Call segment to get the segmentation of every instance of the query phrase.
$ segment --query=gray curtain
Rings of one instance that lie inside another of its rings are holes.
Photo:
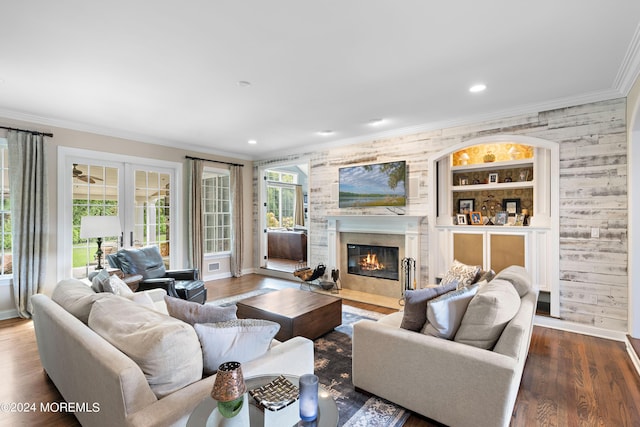
[[[189,199],[188,203],[189,211],[188,244],[189,249],[188,256],[192,268],[197,268],[202,276],[203,249],[203,232],[204,228],[203,224],[202,205],[202,189],[203,161],[193,159],[189,159],[190,172],[189,177]]]
[[[298,225],[305,226],[304,211],[304,197],[302,187],[301,185],[295,185],[295,193],[294,216],[294,225]]]
[[[30,297],[40,291],[45,275],[45,262],[47,254],[48,218],[47,185],[43,136],[19,131],[9,131],[7,135],[8,143],[12,231],[13,290],[15,306],[21,318],[31,318]]]
[[[233,277],[240,277],[242,273],[242,259],[243,213],[243,207],[242,198],[243,190],[242,167],[233,165],[230,168],[230,187],[231,207],[231,246],[230,269]]]

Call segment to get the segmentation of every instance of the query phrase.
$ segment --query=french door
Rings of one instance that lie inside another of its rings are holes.
[[[103,236],[102,250],[105,256],[123,247],[158,246],[167,268],[174,266],[179,258],[180,245],[176,241],[176,226],[179,213],[176,206],[178,183],[182,164],[98,153],[92,153],[85,150],[61,149],[59,156],[59,183],[61,187],[58,210],[61,223],[59,227],[59,253],[65,256],[59,256],[59,278],[68,277],[83,278],[96,268],[97,262],[95,254],[97,250],[96,239],[80,239],[80,225],[82,216],[119,216],[122,233],[116,236]],[[104,266],[109,264],[103,259]]]

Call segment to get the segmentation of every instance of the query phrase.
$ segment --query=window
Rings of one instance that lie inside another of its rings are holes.
[[[231,225],[230,202],[230,180],[229,171],[207,168],[205,168],[203,173],[202,188],[202,206],[204,226],[203,235],[204,254],[212,254],[230,252],[231,248]]]
[[[266,170],[267,186],[267,227],[271,228],[284,227],[294,227],[295,192],[294,186],[297,182],[297,174],[290,173],[271,170]]]
[[[0,255],[0,275],[8,275],[12,274],[12,245],[10,201],[9,168],[7,140],[0,137],[0,163],[2,192],[0,196],[0,215],[1,217],[0,232],[2,240],[2,247]]]

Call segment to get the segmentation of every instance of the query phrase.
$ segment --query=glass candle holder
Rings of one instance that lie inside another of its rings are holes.
[[[315,420],[318,415],[318,376],[311,374],[305,374],[300,377],[299,382],[299,402],[300,416],[301,420],[306,422]]]

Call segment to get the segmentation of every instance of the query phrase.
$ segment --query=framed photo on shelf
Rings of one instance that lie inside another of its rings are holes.
[[[475,200],[473,199],[459,199],[458,202],[458,213],[461,214],[468,213],[474,210],[474,204]]]
[[[523,226],[524,224],[524,215],[522,214],[516,214],[515,217],[514,225],[517,226]]]
[[[528,181],[529,174],[529,170],[527,169],[522,169],[519,173],[519,181],[522,182]]]
[[[467,219],[467,215],[465,214],[457,214],[456,216],[458,225],[468,225]]]
[[[489,176],[488,180],[489,184],[494,184],[499,182],[499,174],[497,173],[490,173]]]
[[[483,225],[483,222],[481,212],[477,211],[474,211],[470,213],[470,219],[471,225]]]
[[[503,199],[502,205],[503,209],[503,210],[507,212],[509,216],[513,216],[521,212],[521,200],[519,199]]]
[[[495,225],[506,225],[508,221],[508,212],[504,211],[499,211],[501,212],[497,212],[496,215]]]

